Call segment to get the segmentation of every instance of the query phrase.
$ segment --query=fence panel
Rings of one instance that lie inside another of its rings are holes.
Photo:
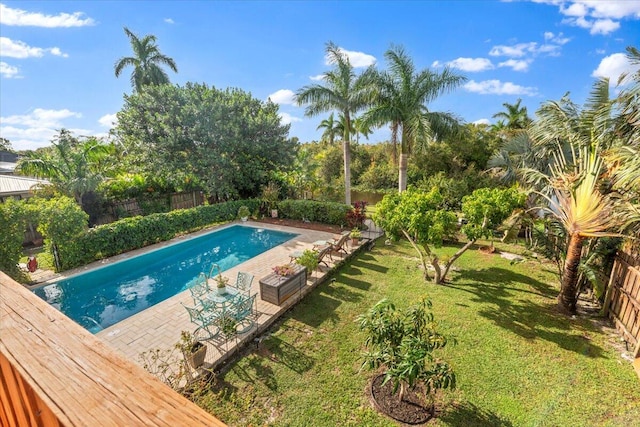
[[[630,253],[619,251],[615,261],[607,291],[604,308],[606,312],[626,341],[634,346],[634,357],[640,358],[640,256]]]
[[[171,210],[184,209],[192,208],[198,206],[202,205],[204,202],[204,196],[202,192],[198,191],[195,191],[187,193],[175,193],[171,194]]]

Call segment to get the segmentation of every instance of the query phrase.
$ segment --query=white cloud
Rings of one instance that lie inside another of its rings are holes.
[[[321,74],[317,75],[308,77],[313,81],[320,81],[324,79],[324,74]]]
[[[522,95],[535,96],[537,93],[537,89],[533,87],[525,87],[509,82],[502,82],[498,80],[489,80],[478,82],[472,80],[463,85],[464,89],[470,92],[482,94],[511,95]]]
[[[268,98],[274,103],[282,105],[295,105],[295,93],[288,89],[281,89],[269,95]]]
[[[24,115],[15,115],[4,117],[0,117],[0,122],[3,124],[7,124],[34,127],[63,127],[62,120],[69,118],[80,118],[83,116],[79,113],[73,112],[67,109],[59,110],[51,110],[36,108],[30,114]]]
[[[29,12],[24,10],[11,8],[0,3],[0,24],[12,26],[31,26],[51,28],[62,27],[78,27],[95,25],[95,21],[91,18],[85,18],[83,12],[75,12],[71,14],[67,13],[60,13],[57,15],[46,15],[36,12]]]
[[[531,60],[521,60],[509,59],[509,60],[502,62],[498,64],[498,67],[509,67],[513,69],[515,71],[527,71],[529,66],[531,62]]]
[[[19,74],[19,69],[4,62],[0,62],[0,75],[5,78],[20,78]]]
[[[47,52],[53,55],[67,58],[69,54],[63,53],[58,47],[48,48],[32,47],[23,42],[18,40],[16,41],[10,39],[6,37],[0,37],[0,56],[16,58],[22,59],[32,57],[42,57]]]
[[[596,49],[596,53],[602,55],[606,53],[606,50],[604,49]]]
[[[528,43],[521,43],[510,46],[504,45],[493,46],[488,55],[495,56],[520,57],[524,56],[528,53],[536,52],[537,44],[536,42],[530,42]]]
[[[117,114],[113,113],[115,114],[107,114],[99,118],[98,121],[99,124],[104,127],[110,128],[116,125],[117,123]]]
[[[344,55],[348,57],[349,61],[354,68],[358,68],[367,67],[376,63],[376,58],[373,56],[362,52],[352,51],[347,50],[343,48],[338,48],[339,52]],[[332,65],[330,60],[328,56],[325,59],[325,65]]]
[[[482,119],[477,120],[473,122],[472,123],[472,124],[477,125],[489,125],[491,122],[487,119],[486,118],[482,118]]]
[[[287,125],[285,124],[289,124],[293,122],[300,122],[303,120],[299,118],[291,115],[291,114],[284,112],[280,112],[279,115],[281,119],[282,124]]]
[[[634,64],[631,63],[625,54],[621,53],[617,53],[604,57],[601,61],[597,69],[593,71],[592,76],[599,78],[609,78],[610,85],[616,85],[620,76],[624,74],[630,75],[640,70],[640,65]]]
[[[535,2],[542,3],[551,4],[559,7],[559,10],[566,18],[562,20],[562,23],[586,29],[593,35],[598,34],[605,35],[615,31],[620,28],[620,24],[619,20],[624,18],[631,19],[640,19],[640,2],[632,0],[617,1],[593,0],[570,0],[566,1],[548,0],[534,0]]]
[[[471,72],[478,72],[493,69],[494,67],[490,60],[485,58],[467,58],[461,57],[454,60],[447,62],[446,65],[452,68],[456,68],[464,71]],[[438,67],[442,65],[439,61],[435,61],[432,65],[434,67]]]
[[[176,22],[172,19],[170,18],[166,18],[165,17],[164,22],[169,24],[173,24]]]

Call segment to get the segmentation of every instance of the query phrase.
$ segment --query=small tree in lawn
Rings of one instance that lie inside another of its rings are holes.
[[[445,362],[434,358],[433,351],[447,346],[448,339],[436,331],[436,325],[431,310],[431,301],[425,296],[420,302],[403,311],[396,309],[395,305],[386,299],[380,301],[365,314],[358,317],[360,328],[366,335],[364,359],[362,368],[376,369],[382,366],[386,369],[382,386],[391,380],[394,394],[399,392],[399,400],[402,401],[408,388],[412,389],[418,384],[423,384],[425,393],[429,403],[433,402],[433,394],[437,389],[455,388],[455,375],[451,367]]]
[[[513,210],[524,203],[525,195],[520,193],[515,189],[485,189],[477,190],[464,198],[462,210],[468,222],[462,229],[469,241],[445,262],[443,270],[438,254],[433,249],[442,246],[443,240],[455,234],[457,218],[455,214],[442,208],[444,199],[436,188],[427,193],[413,189],[400,194],[388,195],[377,205],[377,211],[374,215],[374,221],[383,228],[389,237],[396,239],[404,235],[417,252],[424,270],[425,279],[429,279],[427,259],[434,269],[434,282],[438,284],[443,283],[452,264],[481,237],[488,237],[496,227],[510,215]]]

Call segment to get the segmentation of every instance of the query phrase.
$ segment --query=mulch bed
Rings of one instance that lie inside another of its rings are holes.
[[[266,217],[261,219],[255,220],[256,222],[272,224],[284,226],[295,227],[305,229],[328,232],[338,234],[345,231],[338,226],[314,222],[308,222],[297,220],[286,219],[278,218],[272,218]]]
[[[424,392],[420,386],[406,391],[402,401],[399,400],[399,394],[393,394],[393,386],[391,380],[382,386],[384,375],[379,375],[372,381],[371,388],[371,396],[375,407],[381,412],[400,422],[413,425],[422,424],[426,422],[433,417],[434,413],[433,405],[429,405],[425,406]]]

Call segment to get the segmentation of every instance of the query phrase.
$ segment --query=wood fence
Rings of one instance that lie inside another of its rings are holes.
[[[164,384],[140,367],[121,356],[104,343],[31,292],[0,271],[0,425],[8,427],[140,426],[225,426],[222,422]]]
[[[171,210],[184,209],[192,208],[198,206],[202,205],[204,202],[204,194],[199,191],[195,191],[188,193],[174,193],[170,195],[170,204]]]
[[[113,222],[125,216],[135,216],[144,214],[138,199],[133,198],[120,201],[113,202],[109,209],[109,213],[103,215],[96,221],[96,225],[99,225]],[[171,210],[186,209],[196,207],[204,204],[204,194],[200,191],[194,191],[183,193],[172,193],[168,195],[161,195],[160,198],[164,200],[163,204]]]
[[[624,339],[633,349],[632,353],[636,360],[634,366],[640,376],[640,253],[634,252],[629,248],[625,251],[619,251],[616,256],[606,294],[603,311],[613,322]]]

